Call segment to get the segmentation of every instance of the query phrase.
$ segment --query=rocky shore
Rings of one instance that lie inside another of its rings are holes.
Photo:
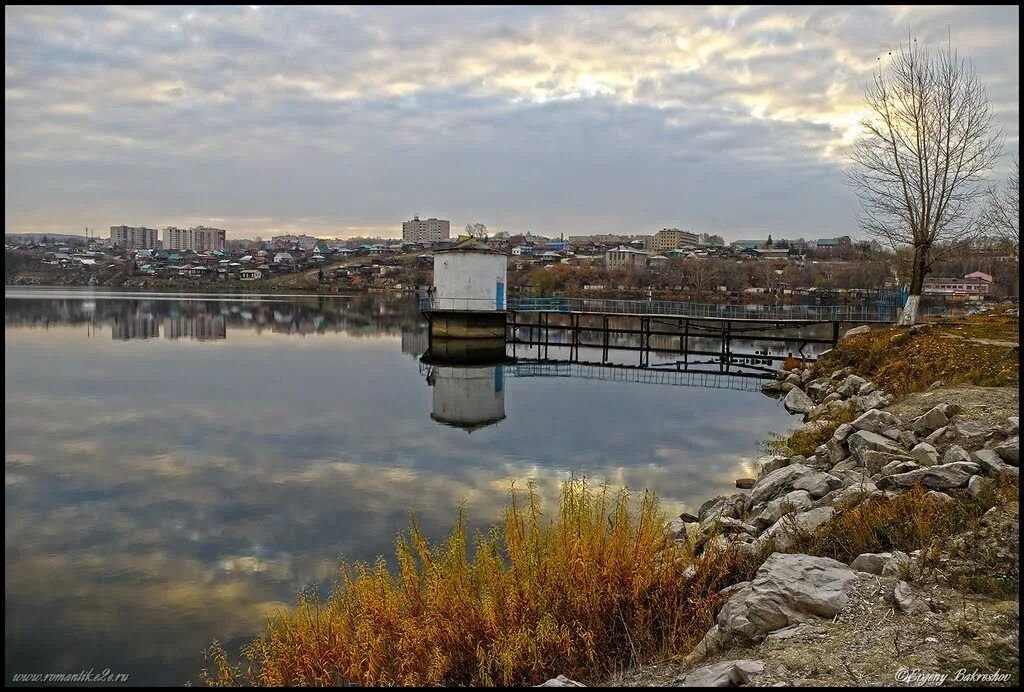
[[[762,562],[752,580],[727,587],[715,624],[684,660],[627,671],[606,684],[656,686],[815,685],[921,685],[954,680],[962,668],[960,683],[1011,684],[1017,677],[1019,597],[995,597],[961,585],[989,571],[1017,574],[1019,522],[1017,502],[990,507],[972,531],[953,537],[931,554],[892,552],[858,554],[848,563],[794,551],[824,525],[865,503],[897,499],[908,492],[921,493],[936,506],[982,498],[1000,484],[1015,487],[1019,478],[1019,404],[1014,395],[1006,408],[975,406],[956,389],[937,384],[914,400],[915,406],[892,406],[894,397],[848,368],[821,375],[802,367],[780,370],[777,380],[763,387],[766,394],[782,397],[786,410],[805,419],[798,433],[809,435],[832,428],[832,434],[809,455],[777,454],[760,459],[757,479],[738,479],[737,486],[746,490],[709,499],[697,511],[670,522],[669,530],[681,541],[693,541],[695,565],[734,550]],[[544,686],[577,686],[573,681],[559,677]],[[962,677],[991,674],[993,679]]]

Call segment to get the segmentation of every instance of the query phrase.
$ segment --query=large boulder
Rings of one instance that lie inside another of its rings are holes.
[[[1019,437],[1015,436],[992,447],[992,450],[996,452],[1002,460],[1015,466],[1019,466]]]
[[[844,397],[850,397],[858,393],[862,387],[868,382],[864,379],[856,375],[849,375],[836,389],[837,392]]]
[[[958,445],[952,445],[947,449],[942,458],[942,463],[946,464],[958,462],[965,462],[970,460],[970,454],[962,447]]]
[[[793,483],[803,475],[815,472],[804,464],[791,464],[791,465],[778,469],[760,478],[751,490],[747,500],[747,508],[750,508],[779,496],[793,489]]]
[[[938,463],[938,453],[936,448],[927,442],[920,442],[911,449],[910,454],[917,462],[923,466],[931,466]]]
[[[750,585],[733,595],[720,612],[717,619],[718,637],[722,643],[760,641],[770,632],[817,617],[832,618],[844,608],[848,599],[848,592],[856,580],[856,574],[846,565],[831,559],[806,555],[774,553],[762,564]]]
[[[868,333],[871,329],[870,325],[862,325],[857,327],[852,328],[845,333],[842,338],[844,338],[861,334]]]
[[[829,520],[835,515],[835,509],[830,506],[822,506],[802,512],[785,515],[777,522],[762,533],[758,540],[763,544],[770,539],[777,550],[787,550],[791,548],[800,536],[809,534]]]
[[[879,473],[887,466],[895,462],[911,462],[915,460],[905,453],[897,454],[867,449],[861,451],[858,459],[862,466],[871,475]]]
[[[884,436],[870,431],[861,430],[853,433],[847,438],[846,442],[851,454],[860,461],[863,451],[871,450],[885,452],[890,454],[899,455],[905,454],[905,450],[898,444]]]
[[[791,459],[783,455],[773,455],[759,458],[756,463],[758,470],[758,478],[761,478],[775,470],[785,467],[791,463]]]
[[[794,388],[787,393],[783,401],[783,405],[788,412],[792,413],[807,414],[814,408],[814,404],[809,396],[799,389]]]
[[[944,411],[941,407],[935,407],[917,418],[911,423],[911,428],[916,432],[927,435],[947,425],[948,419]]]
[[[762,528],[766,528],[774,524],[787,514],[791,512],[799,512],[810,508],[813,503],[811,495],[805,490],[794,490],[781,497],[769,501],[760,512],[754,518],[751,523]]]
[[[975,452],[970,455],[970,461],[979,465],[983,473],[989,476],[998,476],[1007,473],[1014,473],[1018,469],[1002,461],[1001,457],[993,450],[989,449],[983,449]]]
[[[733,687],[747,684],[755,677],[764,672],[764,664],[760,661],[745,659],[730,661],[726,661],[705,666],[696,669],[684,676],[677,686],[682,687],[700,687],[704,688],[717,687]]]
[[[850,424],[855,430],[865,430],[881,434],[894,428],[898,429],[900,425],[900,421],[898,417],[890,413],[882,411],[878,409],[871,409],[862,414]]]
[[[980,470],[979,465],[971,462],[957,462],[929,467],[883,477],[877,482],[878,488],[901,487],[912,487],[919,484],[934,490],[945,490],[965,487],[969,481],[971,476],[977,474]]]
[[[794,481],[792,487],[796,490],[805,490],[814,498],[818,498],[822,497],[831,491],[842,487],[843,483],[841,479],[828,473],[820,472],[812,472],[804,475]]]

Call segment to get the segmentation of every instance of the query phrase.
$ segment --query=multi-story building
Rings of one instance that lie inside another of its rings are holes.
[[[446,240],[450,238],[450,220],[432,218],[421,221],[418,216],[414,216],[413,220],[402,223],[403,241],[416,243],[431,242]]]
[[[607,269],[612,269],[624,266],[645,266],[647,261],[648,253],[623,245],[618,246],[605,252],[605,264]]]
[[[182,229],[174,227],[165,228],[164,249],[173,250],[191,250],[197,252],[206,252],[214,250],[224,250],[226,231],[222,229],[218,229],[201,226],[197,226],[189,229]]]
[[[223,250],[225,245],[226,231],[223,229],[212,228],[203,226],[197,226],[190,229],[192,236],[192,245],[191,249],[197,252],[207,252],[215,250]]]
[[[657,252],[664,252],[682,247],[686,245],[697,245],[701,239],[698,234],[674,228],[670,229],[663,229],[655,234],[644,238],[645,248]]]
[[[142,249],[155,249],[159,247],[158,230],[142,227],[131,227],[123,226],[110,226],[110,235],[111,243],[119,248]]]
[[[191,234],[189,230],[172,227],[167,227],[164,231],[164,249],[169,250],[182,250],[191,249]]]

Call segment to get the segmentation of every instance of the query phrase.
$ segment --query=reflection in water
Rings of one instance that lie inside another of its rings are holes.
[[[555,498],[560,481],[573,472],[618,485],[655,489],[673,514],[730,489],[736,477],[750,475],[756,441],[795,424],[778,404],[752,391],[648,386],[642,377],[666,377],[666,372],[616,370],[637,380],[592,377],[586,365],[552,366],[544,376],[531,376],[526,362],[473,364],[460,381],[451,362],[419,362],[424,328],[415,301],[369,297],[333,298],[114,295],[20,290],[5,295],[5,667],[7,671],[73,671],[92,668],[128,672],[138,684],[180,684],[195,678],[211,637],[233,649],[259,631],[269,610],[294,602],[298,589],[330,587],[338,555],[364,561],[391,554],[395,532],[406,527],[410,509],[429,538],[443,538],[463,500],[474,529],[498,520],[510,481],[534,480],[542,497]],[[181,329],[182,338],[166,337],[176,315],[226,327],[215,340],[196,340],[204,329]],[[464,422],[473,414],[506,420],[465,432],[430,418],[435,410]],[[476,391],[477,404],[462,408],[451,385]],[[424,382],[427,368],[449,369],[431,388]]]
[[[504,371],[501,365],[488,366],[430,366],[426,379],[432,389],[432,420],[470,432],[505,419]]]

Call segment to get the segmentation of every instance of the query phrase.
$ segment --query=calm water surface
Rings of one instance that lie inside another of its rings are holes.
[[[72,672],[89,669],[129,673],[134,684],[179,684],[196,680],[203,663],[201,652],[214,637],[234,648],[258,632],[268,611],[292,603],[299,589],[330,586],[338,556],[369,560],[389,552],[411,509],[432,538],[442,539],[462,500],[477,526],[495,520],[512,480],[532,479],[548,493],[571,473],[657,491],[671,512],[694,508],[710,496],[729,491],[736,476],[749,475],[757,441],[796,424],[779,405],[745,384],[750,391],[614,381],[598,369],[526,366],[482,369],[428,368],[417,359],[427,346],[423,322],[411,299],[131,295],[8,288],[5,297],[5,663],[7,681],[14,672]],[[480,426],[464,420],[479,411]]]

